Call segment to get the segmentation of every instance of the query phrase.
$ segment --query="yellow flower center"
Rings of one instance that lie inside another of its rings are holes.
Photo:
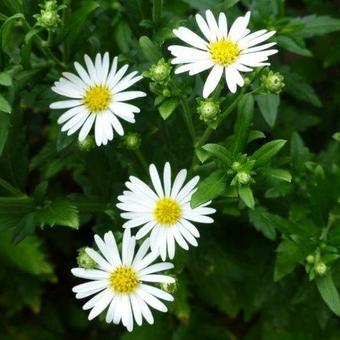
[[[224,39],[217,41],[210,44],[209,49],[212,58],[215,63],[219,64],[224,66],[232,64],[237,58],[240,54],[240,49],[237,44],[228,39]]]
[[[112,96],[110,91],[109,88],[105,85],[99,84],[101,85],[96,85],[89,88],[86,92],[83,98],[84,103],[90,111],[95,113],[98,112],[108,109]]]
[[[162,198],[157,201],[153,214],[154,213],[155,220],[159,223],[157,224],[166,225],[172,225],[179,221],[182,215],[182,210],[178,202],[173,199],[169,198]]]
[[[110,276],[109,279],[110,284],[114,292],[121,294],[129,294],[133,292],[139,284],[139,280],[137,274],[131,267],[127,266],[120,266],[113,271]]]

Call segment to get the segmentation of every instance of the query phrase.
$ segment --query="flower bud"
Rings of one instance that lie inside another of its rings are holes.
[[[128,150],[135,150],[139,149],[141,143],[141,139],[139,134],[137,133],[128,133],[124,138],[124,144]]]
[[[240,169],[241,163],[237,161],[236,161],[232,163],[231,167],[234,171],[238,171]]]
[[[171,294],[173,294],[177,289],[177,281],[173,282],[175,283],[161,283],[161,286],[162,290],[163,290]]]
[[[207,123],[214,121],[216,121],[220,112],[221,112],[218,101],[211,98],[209,98],[204,100],[198,99],[197,101],[199,105],[197,109],[200,119]]]
[[[244,171],[241,171],[236,175],[238,183],[244,185],[248,184],[250,182],[251,178],[250,174],[248,172]]]
[[[327,270],[328,269],[326,264],[325,263],[320,261],[321,262],[318,262],[315,266],[315,271],[319,276],[320,274],[320,276],[325,274]]]
[[[162,83],[166,82],[169,78],[171,71],[172,68],[168,62],[166,62],[162,57],[157,63],[157,64],[152,65],[148,72],[144,74],[151,79],[153,81],[157,83]]]
[[[279,94],[285,86],[284,79],[283,75],[282,75],[278,72],[274,72],[270,70],[267,74],[262,76],[261,78],[261,82],[263,87],[267,92],[275,94]]]
[[[42,27],[48,30],[53,31],[56,29],[61,21],[58,11],[59,9],[55,0],[50,0],[52,1],[47,1],[42,5],[39,6],[43,8],[42,9],[39,14],[34,15],[37,21],[37,25]]]
[[[315,259],[314,255],[311,254],[306,257],[306,262],[310,264],[314,263]]]
[[[96,267],[96,263],[86,252],[86,247],[83,247],[78,250],[77,262],[79,267],[87,269],[92,269]]]

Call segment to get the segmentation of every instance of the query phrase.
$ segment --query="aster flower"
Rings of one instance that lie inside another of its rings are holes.
[[[118,57],[115,57],[110,68],[109,52],[107,52],[102,56],[98,52],[94,62],[86,54],[84,57],[87,70],[77,62],[74,63],[78,75],[68,72],[64,72],[62,77],[56,82],[52,88],[53,91],[63,96],[71,98],[70,100],[64,100],[55,102],[50,105],[50,109],[68,109],[65,113],[60,116],[58,120],[59,124],[63,125],[61,131],[67,131],[68,136],[79,130],[79,141],[81,142],[85,140],[93,125],[95,125],[94,131],[96,144],[100,146],[101,144],[105,145],[113,139],[114,131],[120,135],[124,135],[124,130],[118,118],[122,119],[130,123],[135,123],[134,113],[140,112],[139,108],[126,102],[133,99],[147,95],[140,91],[125,91],[142,78],[135,71],[125,75],[129,65],[125,65],[117,70]]]
[[[197,246],[197,239],[200,234],[196,227],[190,222],[212,223],[213,219],[207,215],[213,214],[216,210],[207,206],[212,202],[208,202],[196,208],[192,209],[190,205],[191,197],[196,190],[196,186],[199,180],[198,175],[184,185],[185,180],[188,172],[183,168],[178,174],[171,186],[171,168],[168,162],[164,165],[163,180],[163,185],[156,168],[154,164],[150,164],[149,171],[154,190],[138,178],[131,176],[125,184],[129,190],[124,192],[118,199],[120,202],[117,207],[127,212],[122,213],[121,217],[129,220],[122,226],[125,228],[141,227],[136,234],[136,239],[140,239],[150,233],[150,245],[153,252],[159,253],[163,261],[167,258],[167,254],[170,259],[174,258],[175,252],[175,242],[184,249],[188,251],[189,245]]]
[[[259,30],[252,33],[247,28],[250,18],[250,11],[244,16],[236,19],[228,32],[227,20],[224,13],[220,13],[218,17],[218,23],[210,9],[206,13],[206,20],[199,14],[196,15],[196,21],[205,39],[185,27],[180,27],[173,31],[177,37],[192,47],[176,45],[169,46],[169,50],[175,58],[172,60],[172,64],[183,64],[176,69],[175,73],[189,72],[189,75],[194,75],[206,70],[211,69],[203,89],[203,97],[206,98],[214,91],[224,73],[227,85],[232,94],[236,92],[238,86],[243,87],[244,81],[240,72],[250,72],[255,67],[270,65],[267,61],[270,55],[277,53],[277,49],[268,49],[277,43],[273,42],[259,45],[275,34],[275,31]]]
[[[83,310],[91,310],[88,317],[90,321],[107,309],[106,316],[106,322],[118,324],[121,322],[130,332],[133,329],[134,319],[138,325],[142,325],[143,317],[148,323],[153,324],[154,320],[150,308],[151,307],[163,312],[167,312],[167,307],[159,300],[173,301],[172,295],[148,283],[160,283],[171,284],[175,282],[174,278],[164,275],[157,274],[159,272],[173,268],[173,264],[164,262],[152,264],[157,259],[157,254],[149,252],[149,239],[145,240],[135,255],[135,237],[131,237],[129,229],[124,232],[122,244],[122,257],[119,252],[114,236],[112,232],[107,232],[102,240],[98,235],[93,236],[99,249],[100,253],[90,248],[86,249],[87,254],[95,261],[97,266],[95,269],[73,268],[71,271],[74,276],[89,280],[88,282],[77,285],[72,289],[76,294],[77,299],[85,298],[94,295],[91,299],[84,304]]]

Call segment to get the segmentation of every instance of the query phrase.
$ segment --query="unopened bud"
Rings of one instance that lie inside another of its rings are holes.
[[[306,262],[310,264],[314,263],[315,259],[314,255],[311,254],[306,257]]]
[[[141,141],[140,135],[137,133],[128,133],[124,138],[124,145],[125,145],[127,149],[133,150],[137,150],[140,147]]]
[[[323,262],[318,262],[315,266],[315,272],[320,275],[324,275],[326,273],[327,269],[328,269],[326,264]]]
[[[278,72],[274,72],[270,70],[267,74],[262,76],[261,78],[261,82],[264,89],[269,92],[275,94],[279,94],[285,86],[284,79],[283,75]]]
[[[162,283],[161,286],[162,290],[163,290],[171,294],[173,294],[177,289],[177,283],[176,281],[173,283]]]
[[[162,83],[166,82],[169,78],[171,71],[172,68],[168,62],[166,62],[163,58],[156,62],[158,63],[151,66],[151,67],[144,75],[151,79],[153,81],[157,83]]]
[[[217,120],[218,116],[221,111],[220,109],[219,102],[211,98],[210,98],[203,100],[199,99],[197,100],[199,105],[197,109],[197,111],[200,117],[200,119],[207,123]]]
[[[84,141],[78,141],[78,148],[82,151],[89,151],[95,147],[95,144],[94,137],[90,135],[86,137]]]
[[[238,183],[241,184],[245,185],[248,184],[251,179],[251,178],[250,174],[244,171],[239,172],[236,176],[237,176]]]
[[[87,269],[92,269],[96,267],[96,263],[86,252],[86,247],[83,247],[78,250],[77,262],[79,267]]]

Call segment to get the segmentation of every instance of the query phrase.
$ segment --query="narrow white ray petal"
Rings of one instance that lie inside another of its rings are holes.
[[[112,126],[117,133],[121,136],[125,135],[124,134],[124,130],[122,124],[120,122],[112,112],[110,112],[107,118],[108,118],[108,121]]]
[[[180,224],[188,230],[193,236],[197,238],[201,236],[200,235],[198,229],[190,222],[183,218],[180,220]]]
[[[83,111],[87,111],[86,107],[83,105],[79,106],[77,106],[72,108],[68,110],[60,116],[57,122],[59,123],[57,124],[62,124],[73,117],[74,116]]]
[[[147,216],[142,216],[138,218],[131,219],[130,221],[124,223],[124,228],[132,228],[137,227],[141,225],[145,225],[147,223],[151,221],[153,221],[153,216],[148,214]]]
[[[108,74],[106,81],[107,84],[111,83],[113,78],[116,73],[117,70],[118,58],[116,57],[115,56],[112,62],[111,68]]]
[[[222,39],[222,38],[226,39],[228,35],[228,31],[227,20],[226,16],[222,11],[219,15],[219,18],[218,22],[220,35],[219,38]]]
[[[268,32],[252,39],[244,40],[247,38],[251,35],[251,34],[247,36],[239,41],[239,45],[241,49],[249,48],[251,47],[259,44],[273,36],[276,32],[277,31],[271,31],[269,32]],[[254,33],[256,33],[255,31]]]
[[[145,97],[146,95],[147,94],[141,91],[124,91],[126,92],[121,92],[114,95],[114,100],[118,102],[122,102],[137,98],[141,97]]]
[[[118,249],[113,233],[110,231],[104,235],[104,240],[108,249],[112,255],[111,259],[112,263],[116,266],[121,264],[121,261]]]
[[[70,108],[84,104],[82,100],[61,100],[63,101],[58,101],[50,104],[50,108],[53,109],[63,109]]]
[[[205,50],[208,48],[208,43],[205,41],[198,35],[185,27],[180,27],[177,29],[173,30],[174,34],[180,39],[186,43],[200,49]]]
[[[155,261],[158,256],[158,254],[154,253],[150,252],[152,253],[147,254],[143,259],[134,265],[134,268],[138,271],[139,271],[145,268],[151,264],[151,263]]]
[[[104,289],[102,288],[99,288],[95,289],[89,290],[85,292],[80,292],[75,295],[76,299],[81,299],[86,298],[90,296],[98,293],[102,291]]]
[[[130,301],[134,317],[138,326],[142,325],[142,314],[140,305],[138,300],[134,294],[133,294],[131,295],[130,296]]]
[[[187,242],[193,246],[196,247],[198,246],[197,240],[195,238],[188,230],[181,225],[179,226],[179,230],[182,235]]]
[[[216,41],[217,39],[217,34],[219,30],[218,26],[213,14],[210,10],[207,10],[206,13],[206,20],[210,29],[211,34],[212,36],[212,40],[209,41]]]
[[[203,90],[203,97],[206,98],[214,91],[218,84],[222,76],[223,72],[223,66],[219,65],[215,65],[210,72],[208,77],[206,80]]]
[[[122,243],[122,263],[125,264],[127,263],[128,255],[129,250],[130,250],[129,246],[131,239],[131,233],[129,229],[125,229],[124,231]]]
[[[141,283],[140,288],[157,297],[166,301],[174,301],[174,299],[172,295],[158,288],[146,284],[142,284]]]
[[[241,53],[242,54],[250,53],[255,52],[262,51],[267,49],[277,44],[276,42],[273,42],[269,43],[246,49],[242,50]]]
[[[174,266],[172,263],[164,262],[162,263],[157,263],[147,267],[140,271],[139,270],[139,275],[143,276],[144,275],[155,273],[161,271],[163,271],[174,268]]]
[[[97,235],[94,236],[94,237],[96,244],[103,255],[109,264],[111,264],[113,267],[117,265],[117,262],[115,257],[110,247],[108,247],[104,240]],[[105,235],[104,236],[105,238]]]
[[[156,192],[159,197],[163,197],[164,195],[164,193],[160,179],[156,166],[153,164],[152,163],[149,167],[149,171],[151,180],[154,188]]]
[[[175,279],[172,277],[164,275],[156,274],[151,274],[149,275],[145,275],[140,277],[141,281],[150,282],[167,283],[169,283],[170,284],[175,282]]]
[[[122,311],[121,307],[123,298],[123,296],[119,295],[115,298],[117,299],[116,306],[118,307],[114,309],[113,322],[115,324],[119,324],[120,321],[122,316]]]
[[[229,89],[232,93],[235,93],[237,89],[237,86],[234,75],[234,69],[229,67],[228,67],[226,68],[225,69],[225,76],[227,84],[227,85]]]
[[[170,259],[173,259],[175,254],[175,242],[173,234],[172,229],[169,229],[167,233],[167,241],[168,255]]]
[[[75,115],[64,124],[61,129],[62,132],[66,131],[70,129],[80,121],[81,121],[89,115],[89,113],[85,111],[82,111]]]
[[[125,327],[130,331],[132,330],[132,325],[130,320],[132,315],[131,315],[132,313],[130,301],[129,296],[125,295],[123,295],[122,298],[122,302],[120,307],[122,308],[122,322]]]
[[[211,32],[209,27],[206,22],[201,15],[197,14],[196,13],[195,19],[196,17],[196,21],[200,29],[203,34],[207,39],[209,42],[213,41],[213,36],[212,32]]]
[[[59,84],[61,85],[53,86],[51,89],[51,90],[60,95],[67,97],[76,99],[80,99],[84,96],[82,94],[79,90],[75,90],[75,89],[71,87],[67,87],[66,85]]]
[[[235,68],[240,71],[243,72],[249,72],[253,71],[253,69],[245,66],[245,65],[239,63],[235,63]]]
[[[84,283],[77,285],[72,288],[72,291],[76,293],[83,292],[85,292],[98,289],[103,289],[107,287],[107,281],[106,279],[104,280],[97,280]]]
[[[199,176],[196,176],[190,180],[180,191],[178,194],[176,199],[179,201],[180,201],[186,198],[187,195],[195,188],[199,181]]]
[[[213,223],[214,221],[211,217],[202,215],[198,215],[192,212],[187,212],[189,213],[185,213],[183,217],[184,218],[191,221],[195,222],[204,223]]]
[[[188,250],[189,248],[186,242],[183,237],[179,231],[177,227],[176,227],[174,228],[173,229],[173,234],[176,241],[183,249]]]
[[[96,84],[98,81],[96,73],[95,67],[90,57],[89,56],[85,54],[84,57],[84,58],[86,65],[88,73],[92,81],[94,81]]]
[[[167,239],[167,231],[163,226],[159,231],[158,233],[156,242],[158,246],[157,247],[159,251],[162,261],[165,261],[167,254],[167,243],[166,245]]]
[[[102,61],[102,68],[100,76],[101,78],[101,80],[104,84],[106,81],[108,76],[109,68],[110,65],[109,64],[110,61],[109,54],[108,52],[105,52]]]
[[[71,271],[73,275],[77,277],[91,280],[95,280],[106,279],[109,277],[109,273],[106,272],[101,270],[94,269],[74,268]]]
[[[172,45],[168,47],[168,48],[172,55],[176,57],[180,57],[191,61],[207,59],[205,58],[209,57],[209,53],[206,51],[190,47],[183,46],[179,45]]]
[[[145,236],[155,227],[156,223],[155,221],[150,221],[142,227],[140,228],[136,235],[136,239],[138,239],[138,240],[144,237]]]
[[[104,311],[111,302],[113,297],[113,293],[109,290],[107,290],[105,295],[102,296],[102,297],[97,303],[91,311],[88,317],[89,320],[91,320],[98,316],[98,315]]]
[[[232,25],[229,32],[228,37],[231,40],[235,42],[237,42],[241,37],[245,35],[245,31],[248,25],[250,17],[250,12],[247,12],[245,16],[243,17],[238,17]]]
[[[101,123],[102,115],[100,114],[96,114],[95,129],[95,141],[97,146],[99,146],[101,145],[104,138]]]
[[[132,265],[133,266],[135,266],[138,262],[142,260],[142,259],[146,254],[150,247],[150,244],[149,239],[146,239],[139,248],[133,260]]]
[[[138,298],[138,303],[141,309],[142,314],[145,319],[149,324],[153,324],[154,323],[154,319],[150,310],[150,309],[144,300],[137,294],[136,295],[137,300]]]
[[[118,300],[118,297],[116,296],[115,295],[112,299],[107,312],[105,321],[108,323],[111,323],[113,321],[115,309],[118,308],[119,308],[117,304]]]
[[[123,77],[125,74],[129,66],[128,65],[124,65],[116,72],[112,78],[108,78],[107,81],[108,86],[112,89]]]
[[[177,198],[177,195],[184,183],[187,175],[187,171],[186,169],[182,169],[177,175],[174,181],[173,186],[171,192],[171,197],[173,198]]]
[[[103,81],[101,76],[102,68],[102,59],[100,53],[97,53],[94,64],[96,72],[96,77],[98,81],[98,82],[102,83]]]
[[[94,114],[90,114],[87,119],[85,123],[83,125],[80,131],[79,136],[79,141],[81,142],[85,140],[89,133],[93,125],[95,119],[95,115]]]
[[[93,84],[93,80],[91,80],[89,75],[87,71],[86,71],[82,65],[77,62],[75,62],[74,65],[76,69],[77,72],[82,80],[86,85],[91,86]]]
[[[167,308],[164,303],[163,303],[158,299],[146,291],[147,290],[140,289],[139,288],[137,294],[149,305],[155,309],[160,311],[163,312],[167,312]]]
[[[107,261],[97,252],[91,248],[86,248],[86,253],[103,269],[109,272],[113,269],[113,266]]]
[[[170,163],[168,162],[166,162],[164,167],[163,178],[164,188],[164,192],[165,196],[170,196],[171,186],[171,170]]]

